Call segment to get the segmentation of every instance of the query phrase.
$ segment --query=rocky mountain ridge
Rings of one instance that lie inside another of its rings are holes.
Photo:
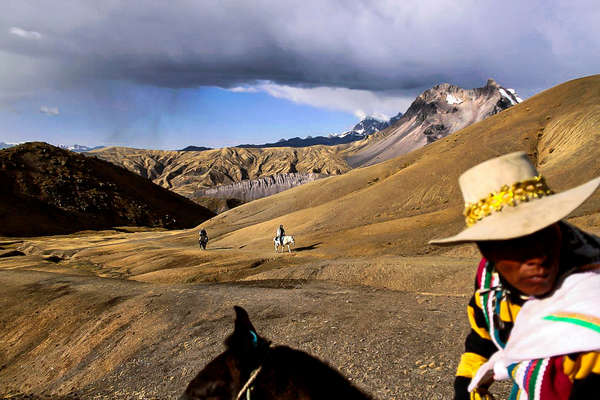
[[[284,174],[312,174],[337,175],[351,170],[341,155],[338,148],[327,146],[312,146],[303,148],[270,148],[260,149],[235,147],[201,151],[176,151],[146,150],[118,147],[106,148],[87,153],[121,166],[142,176],[165,188],[172,190],[191,199],[201,189]]]
[[[375,164],[407,153],[425,145],[431,143],[465,127],[485,119],[522,101],[513,90],[502,87],[491,78],[483,88],[465,89],[446,83],[439,84],[427,90],[417,97],[402,117],[398,119],[394,125],[371,136],[363,141],[355,143],[348,151],[348,162],[353,166],[362,166]]]

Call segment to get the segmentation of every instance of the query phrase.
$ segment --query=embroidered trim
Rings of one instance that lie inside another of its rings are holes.
[[[480,220],[492,214],[492,212],[500,212],[504,206],[509,206],[514,207],[523,202],[527,202],[533,199],[540,198],[554,193],[547,185],[543,177],[540,175],[530,179],[514,183],[510,187],[504,184],[498,191],[491,193],[486,197],[475,203],[469,203],[465,204],[464,214],[467,226],[471,226]]]

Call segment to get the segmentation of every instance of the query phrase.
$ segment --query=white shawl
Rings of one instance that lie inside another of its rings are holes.
[[[532,298],[525,303],[518,314],[505,348],[494,353],[488,361],[480,367],[469,385],[469,391],[473,391],[481,383],[486,383],[492,376],[494,380],[509,379],[507,367],[515,363],[528,360],[540,359],[579,352],[600,351],[600,269],[590,271],[575,273],[566,276],[560,286],[551,296],[541,299]]]

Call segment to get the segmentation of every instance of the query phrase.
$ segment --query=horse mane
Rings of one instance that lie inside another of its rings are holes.
[[[311,399],[332,399],[336,398],[351,399],[372,399],[371,397],[348,381],[339,371],[325,362],[303,351],[280,345],[270,349],[263,363],[263,373],[270,375],[276,380],[276,386],[283,387],[290,384],[300,390],[309,394]]]

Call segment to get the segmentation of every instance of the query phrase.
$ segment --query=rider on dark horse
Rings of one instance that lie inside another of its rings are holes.
[[[202,249],[206,249],[206,246],[208,242],[208,238],[207,233],[205,229],[203,229],[200,231],[199,238],[199,244]]]
[[[282,247],[283,245],[283,240],[285,235],[285,231],[283,225],[281,224],[277,230],[276,236],[278,239],[281,245]]]

